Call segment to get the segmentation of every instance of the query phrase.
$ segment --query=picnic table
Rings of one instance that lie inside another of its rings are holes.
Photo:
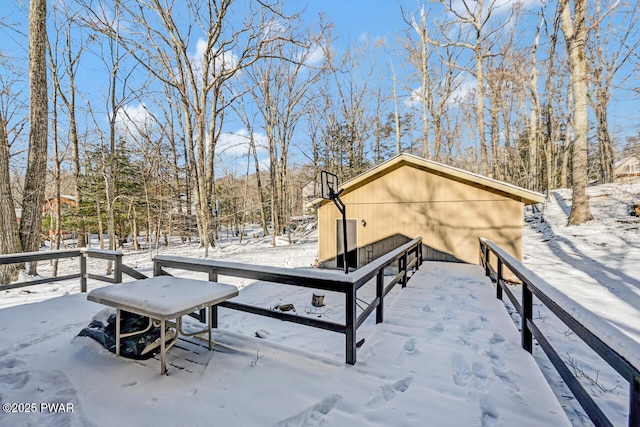
[[[161,375],[166,375],[166,353],[175,343],[180,335],[189,336],[207,333],[210,351],[213,347],[212,330],[212,320],[214,307],[221,302],[238,295],[238,291],[235,286],[214,282],[167,276],[157,276],[151,278],[116,284],[92,290],[87,296],[88,300],[116,308],[116,354],[120,355],[120,339],[132,334],[120,334],[120,323],[121,311],[126,311],[150,318],[148,329],[155,325],[160,327],[160,351]],[[209,320],[205,329],[188,333],[182,330],[182,316],[205,308],[209,308]],[[166,329],[168,325],[175,327],[175,335],[167,345]]]

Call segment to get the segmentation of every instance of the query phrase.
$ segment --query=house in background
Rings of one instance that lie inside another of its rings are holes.
[[[357,177],[342,184],[340,197],[346,206],[347,226],[348,266],[356,268],[360,267],[419,235],[423,238],[423,259],[479,264],[479,237],[486,237],[502,247],[515,257],[521,260],[522,231],[524,220],[524,206],[544,201],[542,194],[412,155],[400,154]],[[330,268],[343,267],[342,242],[342,215],[330,200],[315,199],[314,203],[318,210],[319,261],[322,266]]]
[[[623,183],[634,182],[640,179],[640,157],[636,155],[631,155],[617,162],[614,166],[614,181],[618,183]]]
[[[71,207],[75,207],[77,203],[74,196],[66,195],[60,195],[60,198],[54,197],[50,197],[46,198],[44,203],[43,210],[43,214],[53,212],[57,209],[58,203],[60,203],[61,209],[69,208]]]

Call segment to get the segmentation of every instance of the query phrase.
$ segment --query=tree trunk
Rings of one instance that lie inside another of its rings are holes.
[[[10,182],[9,161],[10,157],[8,141],[6,130],[6,123],[3,117],[0,116],[0,200],[3,200],[0,204],[0,253],[4,254],[20,252],[21,248],[18,224],[16,217],[15,207],[11,190]],[[24,266],[12,265],[0,265],[0,284],[6,284],[17,278],[17,271]]]
[[[265,236],[269,235],[267,224],[265,209],[264,191],[262,186],[260,170],[259,165],[259,161],[255,144],[255,142],[251,128],[249,126],[250,143],[256,171],[257,189],[259,197],[260,208],[261,222],[264,237]]]
[[[572,209],[568,221],[568,225],[579,225],[592,219],[586,189],[588,181],[588,157],[587,146],[588,118],[587,106],[588,102],[587,91],[588,87],[587,76],[587,66],[585,48],[587,30],[585,13],[586,9],[586,0],[573,0],[574,8],[574,16],[572,17],[570,7],[570,0],[561,0],[560,9],[563,30],[569,55],[569,65],[571,86],[573,95],[573,110],[574,134],[572,164],[572,184],[573,196]]]
[[[38,251],[40,246],[42,219],[42,212],[46,175],[48,126],[47,70],[46,59],[47,36],[46,29],[46,0],[31,0],[29,18],[29,46],[30,116],[29,150],[27,168],[25,176],[24,194],[22,216],[19,231],[23,252]],[[29,265],[29,274],[33,275],[37,274],[37,263],[32,261]]]
[[[608,118],[607,109],[608,101],[604,89],[599,89],[597,95],[597,101],[595,109],[595,113],[597,124],[598,143],[599,155],[599,164],[601,179],[603,183],[609,183],[613,181],[614,150],[608,128]]]

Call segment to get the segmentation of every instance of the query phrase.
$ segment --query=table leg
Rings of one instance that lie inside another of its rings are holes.
[[[120,345],[121,325],[121,311],[118,307],[116,317],[116,355],[119,356],[120,354]]]
[[[161,360],[161,375],[165,375],[166,373],[166,357],[165,338],[166,340],[165,333],[165,320],[161,320],[160,329],[161,327],[161,337],[160,335],[161,342],[160,346]]]

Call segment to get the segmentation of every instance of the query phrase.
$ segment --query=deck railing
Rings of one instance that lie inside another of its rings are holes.
[[[136,279],[140,279],[147,278],[147,276],[122,263],[123,253],[120,251],[116,251],[86,248],[79,249],[44,251],[0,255],[0,265],[18,264],[49,260],[70,259],[77,258],[79,263],[79,273],[72,274],[53,277],[49,277],[33,280],[1,285],[0,289],[6,290],[62,281],[80,278],[80,292],[87,292],[87,279],[92,279],[112,283],[121,283],[124,273]],[[113,262],[113,271],[111,275],[92,274],[87,271],[87,258],[95,258],[107,260]]]
[[[398,282],[405,288],[409,277],[407,273],[418,268],[422,261],[422,238],[418,237],[357,270],[346,274],[335,271],[312,269],[293,269],[265,266],[261,266],[207,259],[197,259],[159,255],[154,258],[154,276],[168,275],[167,268],[208,273],[208,280],[217,281],[219,275],[251,279],[341,293],[345,295],[345,323],[332,322],[309,317],[299,316],[266,308],[230,301],[222,302],[219,306],[340,333],[345,335],[346,364],[356,364],[356,330],[375,309],[377,323],[382,323],[384,316],[384,298]],[[375,278],[376,296],[357,316],[357,290]],[[398,273],[385,283],[384,270],[398,260]],[[217,310],[214,310],[211,322],[217,328]]]
[[[335,271],[312,269],[291,269],[238,263],[207,259],[198,259],[158,255],[154,259],[154,276],[171,274],[164,269],[169,268],[208,273],[209,281],[217,281],[218,275],[246,278],[341,293],[345,296],[346,310],[344,323],[337,323],[304,316],[297,316],[261,307],[230,301],[222,302],[219,306],[345,334],[346,363],[356,364],[356,331],[374,310],[376,311],[376,323],[382,323],[384,316],[384,298],[398,282],[404,288],[408,281],[410,272],[418,269],[422,262],[422,238],[418,237],[357,270],[346,274]],[[0,286],[4,290],[79,278],[81,292],[87,292],[87,278],[112,283],[120,283],[124,273],[136,279],[143,279],[148,277],[123,264],[123,254],[119,251],[88,249],[63,250],[0,255],[0,265],[22,263],[47,260],[77,258],[79,263],[79,273],[55,277],[51,277]],[[87,258],[96,258],[114,261],[113,272],[111,276],[92,274],[87,271]],[[357,291],[371,280],[375,280],[376,297],[357,315]],[[396,275],[385,281],[385,269],[397,262],[398,267]],[[217,325],[217,310],[215,306],[211,322],[215,328]],[[204,322],[204,312],[195,317]]]
[[[549,289],[550,285],[536,275],[498,246],[488,240],[480,238],[480,258],[486,274],[496,285],[496,295],[500,300],[506,294],[522,319],[521,334],[522,347],[528,352],[532,353],[534,337],[584,410],[596,426],[614,426],[562,359],[533,320],[533,299],[534,295],[542,303],[629,383],[630,389],[628,426],[640,427],[640,370],[572,316],[541,289]],[[522,282],[522,297],[520,302],[508,287],[503,274],[504,265]],[[493,253],[497,260],[496,269],[492,266],[490,260]]]

